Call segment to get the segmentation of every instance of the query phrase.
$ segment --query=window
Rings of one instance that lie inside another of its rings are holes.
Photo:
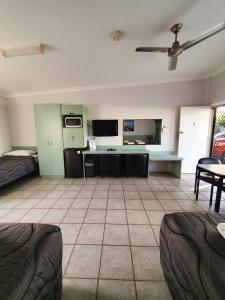
[[[216,158],[220,158],[223,163],[225,163],[225,106],[220,106],[215,108],[214,115],[213,129],[211,147],[211,156]]]

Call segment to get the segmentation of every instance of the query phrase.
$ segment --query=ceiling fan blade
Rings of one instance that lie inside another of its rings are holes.
[[[167,53],[169,49],[168,47],[139,47],[134,51],[139,52],[156,52]]]
[[[200,35],[196,38],[192,40],[185,42],[182,46],[183,50],[186,50],[207,39],[216,34],[225,29],[225,21],[208,30]]]
[[[178,58],[177,56],[171,56],[173,57],[169,57],[169,71],[172,71],[176,69]]]

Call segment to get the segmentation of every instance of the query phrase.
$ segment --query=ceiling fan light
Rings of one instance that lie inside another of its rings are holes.
[[[43,54],[44,52],[44,45],[40,43],[40,44],[30,46],[22,47],[11,48],[3,49],[0,50],[0,55],[6,58],[8,57],[21,56],[30,55]]]

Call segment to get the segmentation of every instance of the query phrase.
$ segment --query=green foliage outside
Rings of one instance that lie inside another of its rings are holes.
[[[218,125],[225,128],[225,114],[223,115],[218,119],[216,123],[218,124],[216,125]]]

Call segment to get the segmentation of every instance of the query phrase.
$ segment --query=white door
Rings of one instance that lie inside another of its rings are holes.
[[[212,109],[207,106],[198,106],[194,107],[181,107],[180,114],[179,144],[178,145],[178,155],[183,158],[182,167],[182,173],[195,173],[197,161],[201,158],[209,156],[210,144],[211,121],[212,115]]]

